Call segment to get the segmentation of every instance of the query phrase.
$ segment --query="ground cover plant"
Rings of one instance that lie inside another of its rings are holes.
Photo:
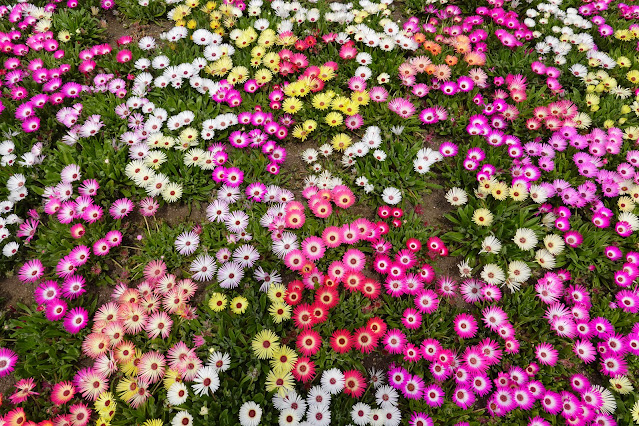
[[[591,425],[639,425],[639,289],[639,172],[639,6],[611,1],[431,1],[137,0],[29,0],[0,5],[0,274],[0,426],[314,425]]]

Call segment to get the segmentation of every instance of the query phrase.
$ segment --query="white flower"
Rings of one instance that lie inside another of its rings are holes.
[[[565,243],[562,237],[558,235],[554,234],[547,234],[543,241],[545,247],[548,252],[554,256],[558,255],[563,251],[565,247]]]
[[[492,285],[501,284],[505,279],[505,275],[502,269],[498,265],[494,264],[486,264],[481,272],[481,276],[483,280],[487,283]]]
[[[389,82],[390,80],[390,75],[386,73],[380,73],[382,74],[378,75],[377,80],[378,84],[384,84]]]
[[[479,253],[497,254],[501,251],[502,246],[501,242],[493,235],[489,235],[483,240],[482,244],[482,248]]]
[[[460,276],[464,278],[470,278],[472,275],[472,269],[469,265],[466,259],[465,259],[460,262],[459,262],[457,266],[458,266]]]
[[[318,151],[312,148],[307,148],[309,149],[304,150],[301,154],[302,159],[308,164],[310,164],[316,161],[317,161],[318,155],[319,155]]]
[[[383,190],[382,194],[382,198],[384,202],[391,205],[395,205],[399,203],[402,199],[401,191],[394,187],[388,187]]]
[[[368,180],[366,177],[362,176],[361,176],[355,179],[356,186],[357,185],[363,187],[367,185],[368,184]]]
[[[239,414],[239,418],[241,426],[257,426],[260,422],[262,414],[262,410],[260,406],[256,402],[250,401],[245,403],[240,407]]]
[[[195,260],[191,263],[190,267],[190,271],[193,272],[192,278],[198,281],[208,281],[212,279],[217,269],[217,266],[214,259],[207,254],[197,256]]]
[[[182,382],[176,382],[172,384],[167,393],[167,398],[170,405],[174,406],[178,406],[184,403],[188,400],[188,389],[186,385]]]
[[[382,150],[378,149],[373,152],[373,155],[378,161],[383,162],[387,158],[387,154]]]
[[[333,149],[331,145],[329,144],[324,144],[319,148],[320,150],[320,152],[323,156],[328,157],[333,151]]]
[[[199,369],[196,378],[194,379],[195,383],[192,387],[196,395],[209,395],[209,390],[213,394],[219,388],[220,382],[219,377],[217,371],[214,367],[207,366]]]
[[[176,414],[176,416],[172,419],[171,424],[171,426],[189,426],[193,425],[193,417],[186,411],[181,411]]]
[[[446,193],[445,197],[448,202],[453,206],[459,206],[464,205],[468,202],[468,197],[466,191],[462,189],[457,187],[453,187]]]
[[[508,267],[508,278],[512,281],[514,281],[518,283],[522,283],[526,281],[531,275],[531,270],[526,263],[522,261],[517,260],[511,262]]]
[[[623,212],[618,215],[618,221],[624,221],[629,223],[632,230],[632,231],[636,231],[639,230],[639,218],[634,214],[630,212]]]
[[[2,252],[5,257],[11,257],[16,254],[20,246],[19,243],[15,242],[8,242],[3,248]]]
[[[200,240],[198,235],[192,231],[188,231],[181,234],[176,238],[175,242],[175,246],[178,252],[183,255],[187,256],[195,252],[195,251],[199,245]]]
[[[325,370],[322,374],[321,381],[321,385],[323,389],[332,395],[340,392],[343,390],[345,381],[343,372],[336,368],[331,368],[333,369]]]
[[[364,186],[364,189],[365,193],[370,193],[374,191],[374,187],[373,185],[369,183]]]
[[[525,228],[521,228],[516,231],[513,240],[518,247],[522,250],[529,250],[533,248],[538,244],[538,240],[535,234],[531,229]]]
[[[555,259],[553,255],[545,249],[541,249],[536,252],[535,257],[535,261],[541,266],[546,269],[553,269],[555,265]]]

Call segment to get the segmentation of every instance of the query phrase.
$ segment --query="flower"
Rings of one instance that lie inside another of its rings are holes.
[[[174,406],[178,406],[184,403],[188,400],[188,389],[186,385],[182,382],[174,382],[170,387],[167,392],[167,398],[170,405]]]
[[[210,366],[206,366],[199,369],[196,376],[194,380],[195,383],[192,388],[196,395],[200,396],[203,395],[209,395],[209,390],[213,395],[219,387],[220,383],[219,377],[217,372],[218,370]]]
[[[243,314],[246,310],[248,307],[248,300],[242,296],[237,296],[231,300],[230,304],[230,308],[233,313],[238,314]]]
[[[262,414],[262,410],[260,406],[256,403],[252,401],[248,401],[243,404],[240,408],[239,413],[239,419],[241,426],[256,426],[260,423]]]
[[[182,233],[176,238],[175,243],[176,250],[181,254],[187,256],[192,254],[196,251],[200,241],[199,235],[192,231],[188,231]]]
[[[401,191],[394,187],[388,187],[383,190],[381,195],[384,202],[390,205],[395,205],[401,202],[402,198]]]
[[[0,348],[0,377],[3,377],[11,373],[14,369],[16,363],[18,359],[17,355],[12,350],[5,348]]]
[[[453,206],[459,206],[467,204],[468,199],[467,192],[460,188],[453,187],[446,193],[445,197],[449,204]]]
[[[518,247],[522,250],[529,250],[533,248],[538,244],[538,240],[533,230],[526,228],[518,228],[513,239],[513,240]]]
[[[261,331],[253,338],[252,343],[252,347],[255,354],[259,359],[268,359],[272,358],[276,350],[279,349],[279,338],[273,331],[266,329]]]
[[[487,227],[491,225],[494,217],[492,213],[488,209],[484,208],[480,208],[475,210],[472,217],[473,222],[477,225]]]

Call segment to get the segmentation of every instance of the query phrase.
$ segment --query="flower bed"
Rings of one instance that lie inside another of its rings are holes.
[[[485,3],[358,0],[352,3],[333,2],[154,0],[30,1],[0,7],[0,49],[3,53],[0,89],[0,178],[0,230],[2,289],[8,298],[0,307],[0,425],[302,425],[620,425],[639,424],[638,370],[639,340],[638,242],[639,164],[639,73],[634,52],[639,31],[637,6],[608,2],[491,0]]]

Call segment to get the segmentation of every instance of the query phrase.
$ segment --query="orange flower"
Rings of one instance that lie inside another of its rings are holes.
[[[471,47],[470,44],[456,44],[455,49],[458,53],[463,54],[469,53],[471,51]]]
[[[431,49],[431,53],[436,56],[440,54],[442,49],[440,45],[435,43],[434,44]]]
[[[456,42],[460,44],[470,44],[470,39],[468,36],[464,35],[458,35],[456,38]]]
[[[425,67],[425,71],[428,75],[432,75],[435,71],[436,69],[436,65],[432,64],[430,64]]]
[[[448,55],[445,57],[445,61],[447,65],[452,66],[456,65],[458,62],[458,58],[455,56]]]
[[[425,42],[426,38],[424,34],[420,33],[416,33],[413,37],[416,42],[421,44],[421,43]]]
[[[475,52],[471,52],[467,54],[466,54],[464,58],[465,61],[470,65],[482,66],[486,64],[485,56],[481,54]]]

